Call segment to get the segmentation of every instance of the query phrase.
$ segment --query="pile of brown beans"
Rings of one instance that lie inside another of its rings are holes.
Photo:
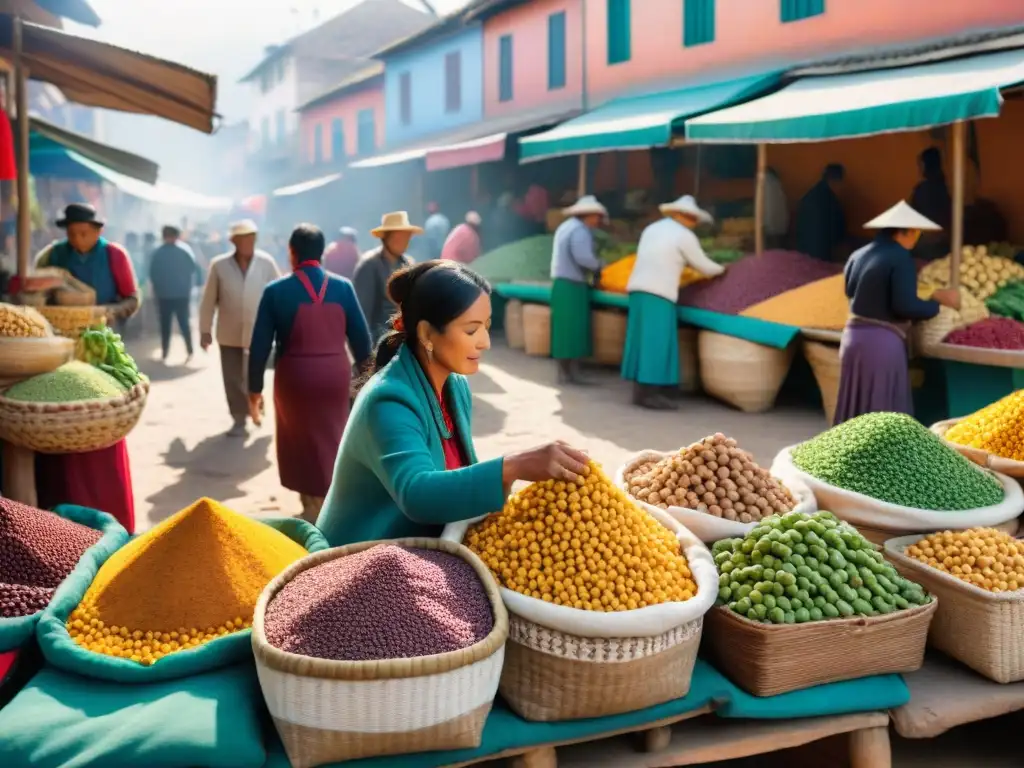
[[[76,566],[84,553],[101,538],[100,532],[66,519],[54,513],[34,508],[0,497],[0,619],[29,615],[45,608],[54,591]]]
[[[493,630],[494,622],[490,601],[476,572],[466,560],[446,552],[381,544],[351,555],[335,559],[303,571],[281,589],[267,605],[264,624],[268,642],[279,649],[300,655],[333,660],[358,661],[410,658],[460,650],[481,641]]]

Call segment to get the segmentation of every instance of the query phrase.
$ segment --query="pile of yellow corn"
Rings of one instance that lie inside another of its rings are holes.
[[[843,273],[816,281],[783,293],[752,306],[742,312],[741,316],[750,317],[797,327],[828,330],[840,330],[844,328],[849,315],[848,302],[845,292],[845,279]]]
[[[986,451],[1007,459],[1024,461],[1024,390],[1018,390],[986,407],[962,419],[943,436],[950,442]]]

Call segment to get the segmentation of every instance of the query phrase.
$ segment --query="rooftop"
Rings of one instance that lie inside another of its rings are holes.
[[[315,107],[341,96],[348,92],[364,87],[383,77],[384,71],[384,64],[376,61],[342,80],[325,91],[315,96],[298,107],[297,111],[301,111]]]

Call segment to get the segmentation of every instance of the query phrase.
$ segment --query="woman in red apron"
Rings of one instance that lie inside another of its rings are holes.
[[[304,519],[315,521],[331,481],[337,450],[348,418],[352,369],[349,352],[361,369],[371,356],[371,337],[350,280],[326,272],[321,264],[326,241],[320,229],[304,223],[294,230],[288,244],[293,273],[268,285],[263,293],[252,336],[249,375],[250,402],[254,420],[262,414],[264,373],[275,339],[277,347],[274,381],[274,405],[276,421],[278,468],[282,486],[301,494]]]

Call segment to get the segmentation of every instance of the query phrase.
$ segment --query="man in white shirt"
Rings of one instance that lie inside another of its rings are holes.
[[[265,286],[281,276],[274,259],[268,254],[255,248],[258,229],[254,221],[247,219],[231,225],[229,236],[234,250],[212,259],[200,306],[199,321],[202,350],[207,351],[213,341],[213,322],[216,313],[216,340],[219,346],[223,381],[230,413],[234,423],[227,435],[234,437],[244,437],[247,433],[247,421],[249,417],[249,404],[247,376],[249,347],[256,315]]]
[[[712,223],[712,217],[698,206],[693,196],[687,195],[659,207],[664,218],[648,226],[641,234],[634,267],[627,285],[629,300],[628,324],[621,373],[623,378],[634,382],[634,404],[656,410],[674,410],[677,404],[661,390],[678,390],[680,379],[677,302],[680,279],[684,270],[688,266],[709,277],[721,274],[724,268],[706,256],[694,231],[699,225]]]

